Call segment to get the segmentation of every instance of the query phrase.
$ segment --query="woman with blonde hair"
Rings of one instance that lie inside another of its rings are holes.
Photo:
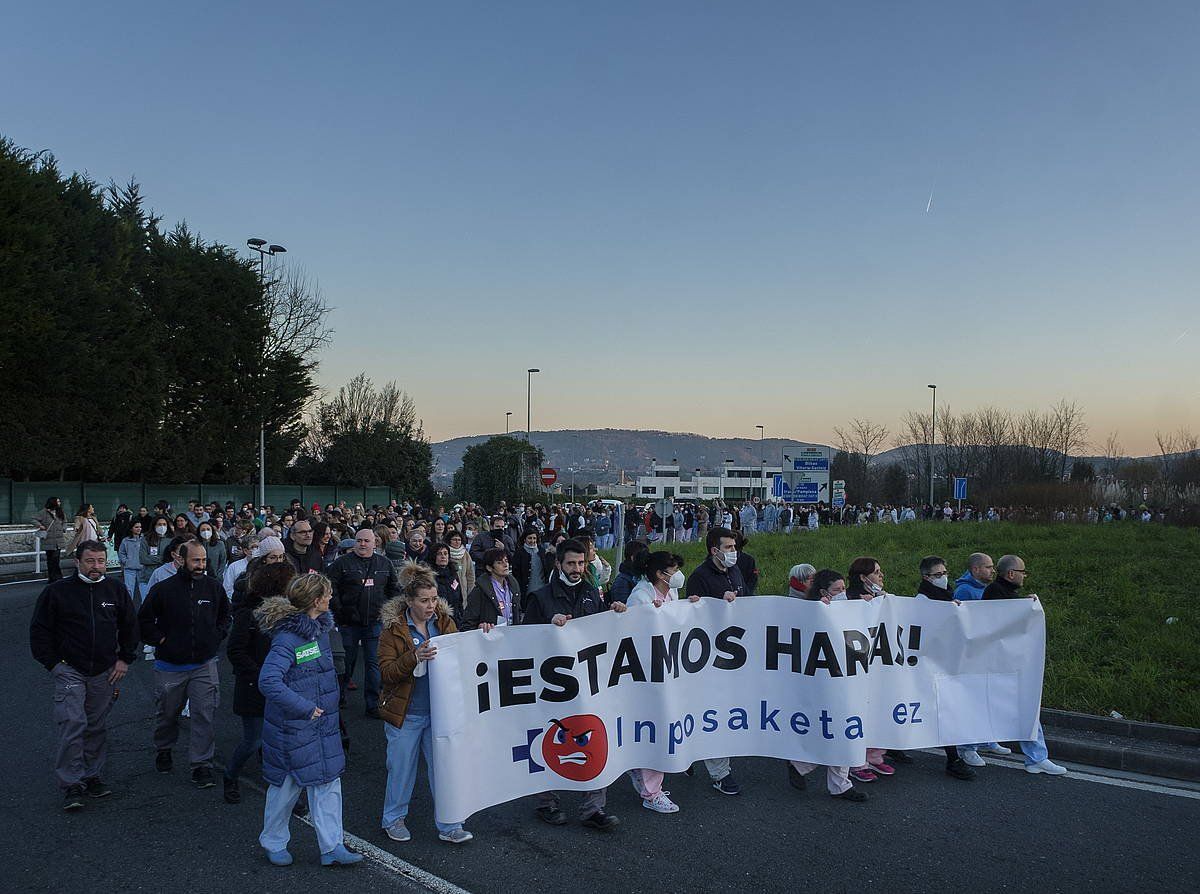
[[[400,571],[401,594],[383,605],[380,616],[382,631],[379,641],[379,663],[383,686],[379,707],[387,739],[387,776],[382,822],[385,833],[394,841],[405,842],[411,839],[406,820],[416,777],[418,758],[423,753],[428,771],[431,791],[437,794],[432,748],[431,705],[427,668],[438,652],[433,637],[458,632],[445,601],[439,598],[436,577],[427,566],[409,562]],[[474,837],[458,823],[448,824],[435,822],[440,840],[455,844],[465,843]]]
[[[329,607],[332,590],[329,579],[317,573],[294,577],[287,587],[286,596],[269,598],[253,613],[260,629],[271,636],[271,646],[258,677],[258,689],[265,700],[262,739],[263,776],[269,784],[264,812],[264,825],[259,840],[272,864],[283,866],[293,863],[287,848],[290,838],[289,821],[302,789],[306,790],[323,866],[356,864],[364,858],[345,848],[342,820],[342,796],[340,778],[346,765],[338,718],[339,687],[330,640],[335,626]]]

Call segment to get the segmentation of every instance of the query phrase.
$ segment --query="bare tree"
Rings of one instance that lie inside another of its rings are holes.
[[[866,464],[870,466],[879,449],[888,438],[889,432],[885,426],[877,425],[867,420],[853,419],[846,430],[836,426],[834,429],[839,449],[849,454],[857,454],[863,457]]]
[[[315,354],[331,342],[333,331],[327,326],[326,319],[331,309],[325,300],[317,280],[309,276],[302,267],[288,265],[280,278],[268,282],[263,294],[270,324],[264,348],[265,356],[268,362],[287,354],[300,358],[307,364],[315,365]]]
[[[1061,440],[1055,414],[1049,411],[1028,410],[1015,420],[1015,441],[1027,462],[1027,474],[1039,480],[1049,479],[1058,474],[1061,460],[1057,448]]]
[[[1087,444],[1088,430],[1083,411],[1076,403],[1063,399],[1052,408],[1058,431],[1058,441],[1057,448],[1061,454],[1059,477],[1065,477],[1071,457],[1081,453]]]
[[[1123,446],[1119,439],[1119,434],[1116,430],[1108,434],[1102,447],[1102,451],[1107,467],[1107,473],[1114,482],[1117,478],[1126,458]]]
[[[910,411],[901,418],[901,429],[895,437],[893,444],[901,453],[902,461],[908,475],[918,481],[923,480],[927,483],[930,472],[930,452],[934,435],[932,428],[932,414]],[[924,488],[918,488],[919,492],[924,492]]]

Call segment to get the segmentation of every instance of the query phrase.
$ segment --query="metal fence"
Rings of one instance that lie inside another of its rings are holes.
[[[97,518],[106,521],[114,514],[118,505],[125,502],[135,514],[141,505],[151,509],[159,500],[166,500],[174,509],[185,508],[188,500],[232,502],[239,507],[245,502],[258,503],[257,489],[254,485],[125,483],[115,482],[98,483],[74,481],[31,482],[0,478],[0,524],[29,524],[50,497],[60,497],[68,521],[82,502],[93,503]],[[351,506],[361,502],[366,508],[374,504],[385,505],[395,496],[389,487],[267,485],[266,503],[280,509],[286,507],[292,499],[298,499],[308,508],[314,503],[324,505],[344,501]]]

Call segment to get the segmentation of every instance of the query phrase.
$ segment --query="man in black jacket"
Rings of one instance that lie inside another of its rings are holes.
[[[198,788],[212,788],[216,783],[211,769],[214,750],[214,715],[219,702],[218,651],[231,623],[230,605],[220,582],[206,575],[207,552],[199,541],[187,541],[178,546],[184,562],[180,571],[151,588],[138,614],[143,641],[155,647],[157,722],[154,735],[157,771],[166,773],[173,767],[172,748],[178,738],[178,721],[185,704],[189,705],[190,728],[189,753],[192,783]]]
[[[293,524],[287,537],[282,540],[286,559],[300,575],[324,572],[324,563],[320,551],[313,542],[314,532],[311,522],[306,518],[298,518]]]
[[[486,570],[483,560],[484,553],[491,549],[502,547],[507,550],[511,558],[515,552],[515,543],[507,531],[505,518],[501,513],[492,517],[490,531],[481,531],[472,539],[468,554],[476,563],[476,576],[482,576]]]
[[[1036,594],[1027,594],[1020,592],[1027,579],[1028,573],[1024,560],[1015,554],[1000,556],[995,565],[995,578],[984,590],[982,600],[1015,599],[1028,599],[1038,602],[1039,598]],[[1050,760],[1040,719],[1036,727],[1034,739],[1017,743],[1024,757],[1026,771],[1031,774],[1064,775],[1069,771]]]
[[[354,550],[336,559],[327,574],[332,584],[331,608],[345,647],[346,659],[346,673],[342,684],[344,697],[346,684],[353,678],[360,643],[364,652],[364,691],[366,716],[377,718],[381,679],[378,661],[378,644],[382,629],[380,613],[383,604],[400,592],[396,571],[390,560],[375,552],[375,534],[369,527],[357,531]]]
[[[595,614],[605,609],[600,592],[586,581],[587,559],[586,547],[578,541],[569,539],[561,542],[556,549],[557,569],[553,574],[549,584],[531,594],[522,624],[548,623],[561,627],[573,619]],[[619,824],[617,816],[605,813],[606,788],[585,792],[579,811],[580,820],[585,826],[606,832],[614,830]],[[553,826],[567,823],[567,816],[559,805],[559,792],[548,791],[539,794],[536,812],[539,818]],[[625,611],[625,603],[613,603],[613,610],[619,612]]]
[[[90,540],[80,543],[75,551],[77,575],[51,582],[39,596],[30,625],[30,645],[34,658],[51,672],[54,683],[54,715],[59,737],[55,766],[56,777],[65,794],[64,809],[77,810],[84,805],[84,795],[101,798],[112,792],[101,780],[107,756],[106,721],[118,684],[137,655],[136,615],[129,594],[117,580],[105,577],[107,554],[105,544]]]
[[[740,596],[745,596],[749,593],[738,567],[737,537],[732,530],[722,527],[713,527],[706,536],[707,559],[693,570],[686,583],[686,595],[722,598],[729,602]],[[730,758],[713,758],[704,761],[714,788],[724,795],[740,795],[740,787],[732,776]]]

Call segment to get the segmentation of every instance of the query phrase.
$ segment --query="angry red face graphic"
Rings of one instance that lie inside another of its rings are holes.
[[[607,762],[608,750],[607,732],[602,719],[592,713],[551,720],[542,740],[542,754],[546,767],[566,779],[579,782],[589,781],[596,778],[603,770]]]

